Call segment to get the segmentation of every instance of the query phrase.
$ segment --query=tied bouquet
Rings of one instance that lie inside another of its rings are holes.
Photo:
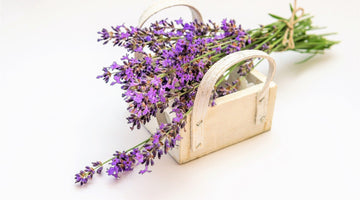
[[[92,178],[95,173],[101,174],[106,164],[106,174],[119,178],[123,172],[132,171],[138,165],[144,165],[138,173],[143,174],[150,171],[149,167],[153,165],[156,158],[160,158],[174,148],[181,139],[180,130],[185,127],[186,119],[191,113],[199,84],[205,74],[217,61],[234,52],[251,49],[264,51],[268,53],[274,52],[293,51],[310,55],[305,61],[329,48],[339,42],[329,40],[325,37],[331,34],[314,34],[309,32],[319,28],[312,25],[312,16],[305,14],[303,9],[296,7],[296,0],[294,6],[290,5],[291,15],[289,19],[270,14],[276,21],[267,25],[262,25],[257,29],[246,30],[234,20],[225,19],[219,24],[213,22],[203,23],[197,21],[185,22],[181,19],[173,21],[165,20],[157,21],[144,28],[122,25],[101,30],[99,41],[104,44],[111,43],[115,46],[119,46],[124,48],[130,53],[123,56],[120,62],[114,62],[108,67],[103,68],[102,74],[97,77],[112,85],[119,84],[124,91],[122,95],[124,99],[128,104],[128,110],[130,114],[127,119],[131,129],[139,128],[150,121],[158,112],[162,113],[169,107],[175,116],[167,123],[162,123],[155,133],[144,141],[125,151],[117,151],[105,162],[97,161],[75,175],[75,183],[85,184]],[[246,77],[249,73],[261,60],[247,60],[231,66],[222,77],[217,81],[213,90],[209,105],[214,107],[216,98],[230,94],[239,90],[239,79],[229,83],[226,78],[230,74],[235,72],[241,77]]]

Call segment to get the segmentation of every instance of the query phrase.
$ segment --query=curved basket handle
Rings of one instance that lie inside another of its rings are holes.
[[[150,17],[163,10],[169,8],[177,6],[184,6],[188,7],[191,11],[193,19],[194,20],[198,20],[199,22],[203,22],[202,16],[197,8],[196,8],[187,1],[185,0],[161,0],[163,1],[158,1],[156,2],[145,10],[139,19],[138,27],[141,28],[144,24]],[[139,59],[142,55],[136,52],[135,54],[135,58]]]
[[[204,135],[204,120],[208,110],[209,101],[216,82],[226,71],[229,68],[235,64],[239,63],[239,62],[254,58],[264,58],[268,60],[269,65],[269,69],[266,81],[261,91],[257,95],[257,106],[258,104],[257,112],[259,112],[259,104],[266,105],[264,100],[265,98],[271,82],[273,79],[275,72],[276,65],[274,59],[270,57],[267,53],[257,50],[245,50],[243,51],[236,52],[226,56],[214,64],[205,74],[201,82],[200,82],[194,103],[191,120],[191,147],[193,151],[195,151],[203,147]],[[258,123],[261,121],[257,114],[255,122]]]
[[[138,27],[141,28],[146,21],[152,16],[161,11],[165,9],[177,6],[184,6],[188,7],[191,11],[193,19],[194,20],[198,20],[199,22],[203,22],[202,16],[197,8],[196,8],[187,1],[185,0],[162,0],[164,1],[160,1],[156,2],[144,11],[140,18],[139,17],[139,22]]]

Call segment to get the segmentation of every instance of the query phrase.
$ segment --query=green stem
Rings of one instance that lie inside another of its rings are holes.
[[[151,137],[149,137],[149,138],[145,140],[137,145],[125,151],[127,153],[132,150],[150,141]],[[95,171],[99,168],[103,166],[113,160],[115,157],[113,157],[101,163],[99,166],[95,167],[94,171],[95,169]],[[88,174],[87,172],[86,175]],[[142,149],[141,147],[140,149]]]
[[[127,153],[133,150],[138,147],[147,143],[151,140],[152,136],[150,136],[150,137],[142,142],[131,148],[125,151],[125,153]],[[98,166],[94,168],[95,171],[99,168],[103,166],[113,160],[116,157],[111,157],[111,158],[103,162]],[[184,115],[184,119],[191,113],[192,109],[191,107]],[[164,134],[165,136],[170,132],[168,132]],[[142,146],[139,150],[140,150],[144,147]],[[87,175],[88,175],[88,173],[84,174]]]
[[[313,30],[317,28],[311,26],[311,17],[304,17],[303,19],[298,21],[294,28],[294,41],[296,44],[295,48],[290,50],[306,53],[310,53],[314,54],[321,53],[325,49],[330,48],[330,46],[339,43],[335,41],[329,41],[323,37],[329,35],[333,34],[310,35],[306,34],[306,30],[307,31]],[[245,47],[242,49],[259,49],[265,44],[269,44],[269,49],[266,50],[270,53],[273,52],[282,51],[286,50],[286,46],[282,45],[281,43],[284,37],[285,30],[287,26],[284,22],[280,21],[275,22],[267,25],[260,28],[249,31],[250,38],[252,38],[252,44]],[[243,63],[237,63],[228,69],[224,75],[216,82],[215,87],[218,87],[225,79],[230,73]],[[229,37],[221,40],[220,39],[220,43],[212,44],[212,46],[208,46],[209,49],[225,45],[234,42],[233,38]],[[142,146],[140,149],[142,149],[143,145],[151,141],[151,136],[145,140],[137,145],[127,150],[126,153],[127,153],[136,148]],[[216,51],[212,50],[192,60],[191,62],[194,62],[212,54],[216,53]],[[181,96],[194,90],[198,88],[199,84],[197,84],[189,90],[181,93],[177,96]],[[221,59],[224,54],[217,54],[212,57],[213,60]],[[95,169],[97,169],[108,163],[115,158],[113,157],[104,162]],[[193,108],[191,108],[185,113],[184,118],[190,114]],[[167,73],[159,74],[158,77],[164,77]],[[255,68],[263,59],[254,65]],[[178,39],[180,38],[172,38],[173,40]],[[211,35],[207,35],[209,36],[204,37],[211,37]],[[254,48],[255,44],[257,46]],[[222,47],[223,49],[227,47]],[[166,136],[169,132],[165,134]]]
[[[284,24],[282,27],[281,25],[281,29],[280,27],[277,32],[274,33],[276,34],[274,34],[270,37],[265,40],[261,43],[255,48],[253,49],[257,50],[261,48],[261,47],[272,39],[276,37],[282,30],[285,26]]]

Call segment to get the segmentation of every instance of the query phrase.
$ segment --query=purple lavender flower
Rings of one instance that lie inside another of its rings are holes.
[[[80,183],[80,185],[82,185],[87,183],[89,179],[92,179],[93,175],[95,172],[93,168],[92,167],[86,166],[84,171],[82,170],[77,174],[75,174],[75,183]]]
[[[258,29],[245,31],[233,20],[225,19],[218,25],[210,20],[209,23],[189,22],[185,23],[181,18],[172,22],[166,19],[155,22],[144,28],[121,25],[99,31],[99,40],[105,44],[112,42],[114,46],[119,46],[123,48],[129,53],[122,57],[120,62],[114,62],[108,67],[103,68],[103,73],[96,78],[102,78],[107,84],[112,79],[111,85],[119,84],[124,91],[122,96],[128,104],[129,117],[127,119],[131,129],[141,128],[141,124],[145,124],[159,112],[163,112],[169,107],[176,116],[168,123],[161,124],[157,132],[148,139],[131,149],[120,152],[116,151],[111,158],[103,163],[99,161],[92,163],[92,167],[87,166],[75,176],[75,183],[86,184],[92,178],[94,173],[102,173],[104,163],[111,165],[106,171],[108,175],[119,178],[123,172],[132,171],[134,167],[141,164],[146,167],[138,173],[143,174],[150,171],[149,167],[153,165],[156,158],[160,159],[163,154],[167,154],[181,140],[180,129],[185,127],[187,117],[193,106],[198,86],[207,70],[216,62],[228,54],[245,49],[260,49],[268,52],[286,50],[288,47],[281,44],[281,40],[285,35],[285,31],[280,31],[285,22],[279,21],[267,26],[262,26]],[[312,29],[309,25],[310,18],[299,20],[293,28],[296,44],[301,43],[301,48],[292,49],[301,52],[308,52],[316,54],[338,42],[326,40],[323,36],[307,35],[306,31]],[[236,92],[239,87],[238,81],[231,82],[220,79],[213,91],[209,104],[214,107],[216,98]],[[246,76],[254,67],[253,62],[249,60],[235,65],[227,73],[237,72],[239,76]],[[141,53],[141,60],[132,56],[134,52]]]
[[[93,167],[97,168],[96,171],[96,173],[101,174],[101,173],[103,169],[103,163],[101,161],[97,161],[92,163]]]
[[[234,20],[224,20],[220,27],[214,23],[206,24],[195,22],[184,23],[182,19],[174,21],[180,28],[175,27],[173,22],[162,20],[151,25],[147,28],[140,29],[135,27],[117,26],[110,31],[104,29],[98,33],[102,36],[99,40],[105,43],[112,41],[114,45],[124,47],[129,53],[138,52],[142,54],[142,59],[137,59],[127,54],[121,58],[122,63],[114,62],[108,67],[103,69],[103,74],[98,77],[108,82],[111,77],[114,81],[110,85],[119,84],[124,91],[122,95],[128,104],[130,115],[127,119],[131,129],[135,127],[140,128],[142,124],[149,122],[151,117],[155,117],[157,112],[162,112],[167,108],[171,106],[175,116],[170,123],[162,124],[157,132],[145,143],[141,147],[121,152],[116,151],[109,162],[110,166],[106,171],[108,175],[119,178],[123,172],[132,171],[136,165],[142,164],[146,167],[138,173],[143,174],[150,171],[149,166],[153,165],[156,158],[160,159],[163,154],[167,154],[181,140],[180,129],[184,127],[186,122],[186,113],[192,108],[196,93],[196,86],[202,79],[207,70],[219,59],[215,56],[221,53],[225,55],[240,50],[249,43],[250,37],[241,27],[236,25]],[[92,177],[95,172],[102,173],[103,163],[94,162],[93,168],[88,168],[76,175],[76,181],[83,185]],[[228,94],[234,90],[231,85],[227,87],[220,87],[215,93],[214,99],[219,96]],[[227,38],[232,42],[222,43],[223,38]],[[146,53],[143,49],[149,49],[152,53]],[[243,67],[245,72],[249,67]],[[173,100],[172,105],[168,103]]]
[[[153,138],[153,143],[152,141],[153,145],[154,145],[158,147],[162,146],[161,145],[160,142],[161,134],[158,132],[154,134],[152,138]]]
[[[135,102],[140,104],[141,103],[143,99],[143,95],[141,93],[137,93],[134,99]]]
[[[75,174],[75,183],[79,183],[78,182],[82,185],[87,183],[89,177],[86,175],[84,171],[80,171],[80,172],[81,173]]]
[[[107,84],[111,76],[111,74],[108,70],[107,68],[103,68],[103,72],[105,72],[103,74],[96,77],[97,79],[102,78],[103,78],[103,79]]]
[[[139,171],[139,174],[143,174],[147,172],[151,172],[152,171],[148,170],[148,164],[147,166],[146,164],[145,169]]]
[[[112,62],[114,63],[110,66],[111,70],[119,69],[119,66],[116,62]]]
[[[181,111],[177,111],[179,112],[176,112],[176,117],[172,120],[175,122],[179,123],[183,118],[183,113]]]
[[[142,163],[144,159],[143,153],[142,155],[139,151],[139,153],[136,153],[136,160],[140,163]]]
[[[180,19],[176,20],[175,19],[176,24],[181,25],[183,24],[183,21],[181,17]]]

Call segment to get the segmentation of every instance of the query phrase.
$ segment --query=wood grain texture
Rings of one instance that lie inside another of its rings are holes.
[[[270,85],[268,89],[268,98],[267,111],[263,123],[257,125],[254,120],[256,113],[256,105],[258,92],[265,86],[266,76],[263,75],[255,70],[254,70],[248,75],[253,79],[257,79],[257,84],[229,95],[218,98],[214,107],[209,107],[204,122],[204,147],[196,151],[192,151],[191,146],[191,119],[193,116],[193,112],[187,119],[187,124],[185,128],[181,130],[181,135],[183,138],[180,142],[178,148],[170,153],[177,162],[181,164],[203,156],[207,154],[247,139],[267,131],[271,129],[272,118],[274,110],[277,86],[274,82],[270,82]]]
[[[267,60],[269,64],[269,71],[268,76],[264,84],[264,87],[257,91],[256,101],[255,108],[255,118],[254,116],[255,123],[259,124],[264,123],[264,118],[266,117],[266,113],[268,100],[268,87],[274,76],[275,70],[276,65],[274,60],[266,53],[262,51],[256,50],[246,50],[242,51],[236,52],[226,56],[214,64],[206,73],[200,83],[196,96],[194,103],[192,118],[191,123],[191,147],[193,151],[203,148],[204,144],[204,131],[204,126],[205,118],[207,114],[209,106],[209,101],[216,82],[225,73],[227,69],[240,62],[255,58],[263,58]],[[245,106],[250,106],[248,105],[242,105]]]

